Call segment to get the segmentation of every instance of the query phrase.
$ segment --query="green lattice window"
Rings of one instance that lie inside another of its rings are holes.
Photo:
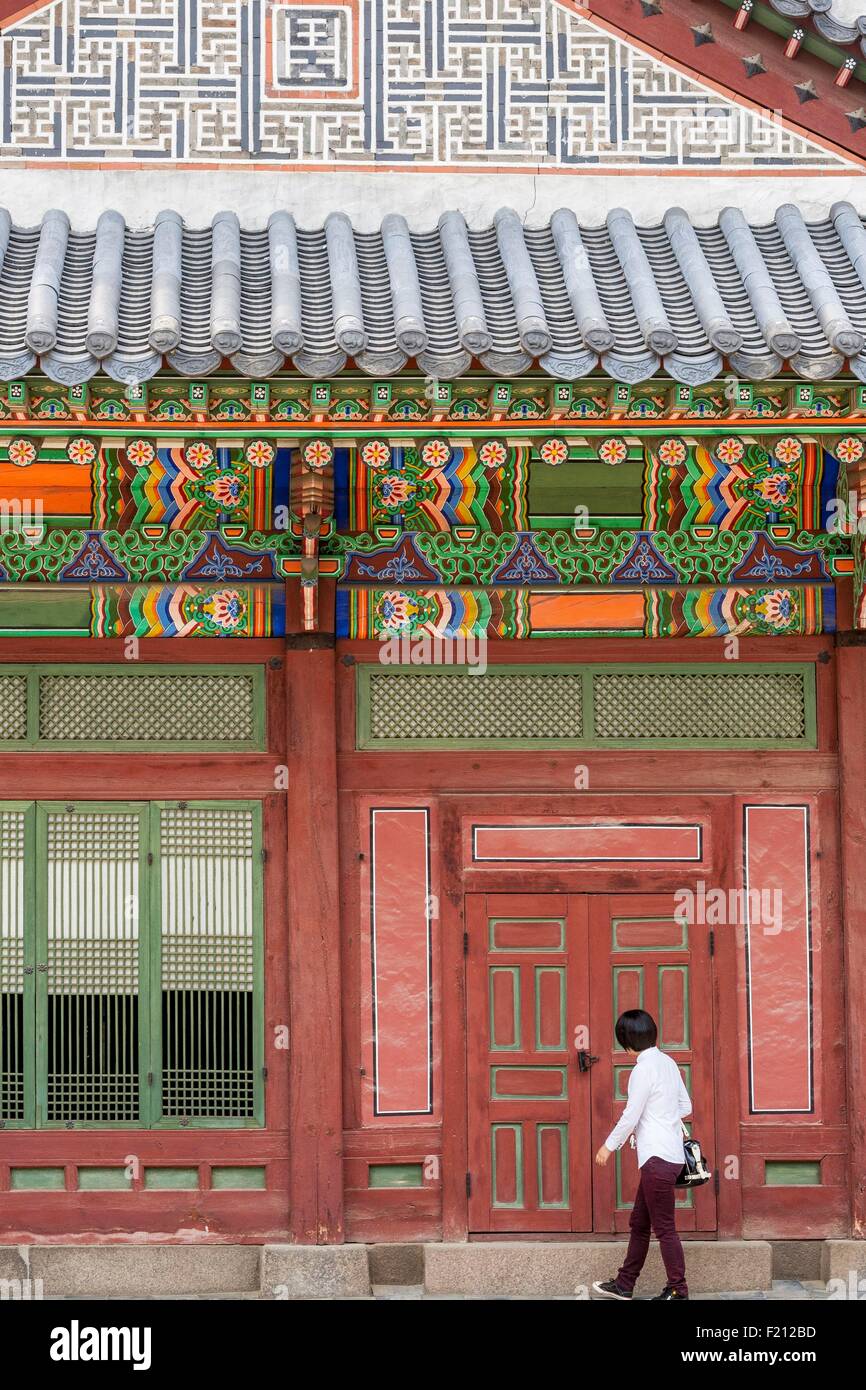
[[[256,803],[106,803],[0,803],[0,1121],[7,1126],[64,1127],[244,1126],[263,1123],[261,814]]]
[[[264,671],[263,666],[157,666],[128,661],[120,664],[57,666],[0,666],[0,747],[77,750],[151,750],[156,743],[164,750],[182,751],[197,750],[239,751],[264,748],[265,708]]]
[[[485,670],[478,667],[359,665],[357,679],[357,746],[363,748],[418,748],[645,747],[814,748],[816,744],[815,668],[811,664],[724,662],[687,663],[532,665],[490,664]]]

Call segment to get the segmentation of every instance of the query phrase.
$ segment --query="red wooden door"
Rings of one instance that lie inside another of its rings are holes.
[[[466,902],[469,1077],[469,1229],[477,1231],[589,1231],[592,1227],[590,1128],[590,1073],[578,1073],[574,1042],[578,1029],[587,1029],[589,1018],[588,918],[586,898],[548,894],[469,895]]]
[[[694,1104],[693,1127],[714,1166],[713,1030],[709,929],[675,921],[672,894],[584,895],[472,894],[466,899],[469,1170],[469,1230],[474,1231],[625,1231],[639,1175],[635,1152],[628,1144],[601,1170],[591,1160],[624,1108],[631,1058],[618,1047],[613,1032],[616,1016],[627,1008],[644,1007],[658,1020],[660,1046],[676,1059]],[[713,1183],[679,1198],[677,1221],[682,1230],[705,1232],[716,1230],[716,1204]],[[597,1059],[587,1072],[577,1066],[581,1047]]]
[[[701,1141],[711,1165],[715,1168],[712,993],[708,927],[675,921],[672,894],[630,895],[591,898],[590,916],[591,996],[591,1048],[600,1059],[592,1068],[593,1150],[598,1150],[624,1108],[628,1078],[634,1059],[620,1049],[613,1032],[617,1015],[628,1008],[645,1008],[658,1021],[660,1047],[676,1060],[694,1105],[690,1128]],[[626,1230],[638,1177],[636,1154],[628,1142],[604,1168],[594,1168],[595,1231]],[[716,1230],[715,1190],[713,1181],[678,1198],[677,1224],[680,1229],[703,1232]]]

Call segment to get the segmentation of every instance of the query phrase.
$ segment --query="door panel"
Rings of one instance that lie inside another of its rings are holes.
[[[469,1030],[469,1095],[470,1229],[481,1231],[563,1231],[591,1229],[589,1076],[577,1077],[573,1041],[578,1027],[588,1027],[587,900],[563,895],[470,895],[466,915],[468,940],[467,987]]]
[[[626,1008],[645,1007],[659,1022],[659,1045],[675,1058],[694,1103],[694,1129],[714,1161],[714,1133],[711,969],[707,929],[675,920],[672,894],[575,895],[543,894],[472,894],[466,898],[469,1115],[469,1230],[481,1232],[584,1231],[613,1232],[627,1229],[638,1173],[635,1151],[627,1144],[603,1170],[591,1161],[624,1108],[632,1059],[619,1048],[614,1036],[615,1017]],[[679,1198],[677,1221],[681,1230],[715,1231],[716,1207],[712,1183]],[[579,1047],[592,1065],[582,1072],[577,1064]]]
[[[693,1128],[714,1163],[714,1129],[711,978],[708,928],[675,920],[671,894],[592,897],[590,911],[590,934],[592,966],[592,1046],[600,1060],[593,1070],[594,1150],[601,1145],[625,1107],[629,1074],[634,1060],[622,1051],[614,1036],[615,1019],[625,1009],[644,1008],[658,1021],[658,1045],[675,1059],[694,1103]],[[605,1169],[595,1169],[595,1230],[627,1230],[638,1175],[636,1153],[627,1142]],[[711,1183],[678,1197],[677,1225],[683,1230],[711,1231],[716,1229],[715,1194]]]

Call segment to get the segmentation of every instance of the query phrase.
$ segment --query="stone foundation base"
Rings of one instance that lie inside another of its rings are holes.
[[[421,1285],[429,1295],[587,1297],[592,1281],[614,1276],[625,1254],[625,1241],[590,1241],[559,1242],[515,1241],[324,1246],[211,1244],[201,1245],[44,1245],[0,1246],[0,1293],[7,1298],[60,1297],[147,1297],[243,1295],[271,1300],[370,1298],[372,1285]],[[773,1277],[819,1279],[866,1292],[866,1241],[840,1240],[796,1242],[694,1240],[685,1243],[688,1283],[693,1294],[769,1290]],[[644,1295],[661,1289],[666,1279],[657,1245],[652,1246],[638,1291]]]

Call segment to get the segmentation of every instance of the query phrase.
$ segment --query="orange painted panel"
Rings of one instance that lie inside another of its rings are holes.
[[[9,500],[20,500],[23,506],[31,506],[37,498],[45,515],[69,515],[90,517],[92,510],[91,478],[89,469],[56,462],[44,463],[37,462],[24,469],[10,463],[0,463],[0,496]]]
[[[748,1017],[750,1112],[810,1112],[813,1108],[812,1039],[812,992],[809,809],[806,805],[745,805],[744,812],[746,955]]]
[[[429,847],[429,814],[426,808],[405,807],[371,809],[371,918],[374,1090],[374,1115],[429,1114],[432,1108],[431,1008],[431,950],[429,908],[430,880]]]
[[[556,593],[531,593],[529,601],[531,628],[534,634],[559,631],[587,631],[606,630],[643,632],[645,619],[645,603],[643,594],[638,590],[624,593],[617,592],[560,594]]]
[[[699,862],[702,855],[702,827],[696,824],[611,822],[606,824],[591,823],[527,821],[521,824],[472,825],[472,862],[555,862],[598,861],[657,862],[670,861]]]

